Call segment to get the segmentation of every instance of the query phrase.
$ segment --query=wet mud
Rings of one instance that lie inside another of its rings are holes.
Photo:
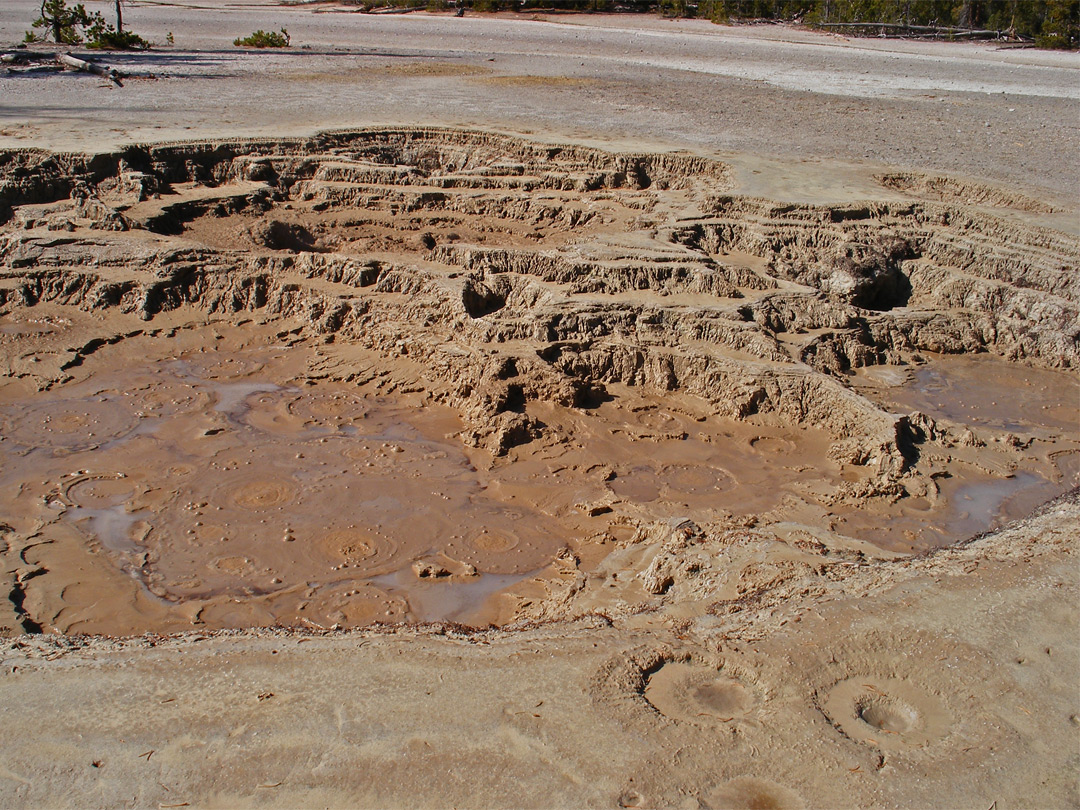
[[[621,155],[450,130],[379,130],[306,140],[141,147],[97,159],[12,152],[0,169],[0,502],[4,568],[12,592],[9,627],[105,634],[279,625],[325,628],[408,621],[498,624],[628,608],[688,587],[705,611],[825,562],[913,554],[960,541],[1014,518],[1076,484],[1079,471],[1076,244],[1063,234],[993,216],[984,193],[968,208],[960,186],[938,200],[813,207],[733,196],[727,166],[688,155]],[[675,719],[743,715],[754,700],[737,680],[671,663],[654,675],[645,697]],[[930,708],[883,685],[881,695],[844,695],[834,721],[858,734],[874,727],[900,739],[926,733]],[[771,533],[767,554],[741,535],[707,562],[692,562],[701,538],[748,531]],[[736,780],[716,788],[719,802],[759,790]]]

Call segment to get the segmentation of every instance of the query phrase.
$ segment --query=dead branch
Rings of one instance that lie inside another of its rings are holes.
[[[123,87],[122,80],[123,74],[116,70],[100,64],[80,59],[70,54],[62,54],[57,57],[58,63],[68,68],[94,74],[110,80],[118,86]]]

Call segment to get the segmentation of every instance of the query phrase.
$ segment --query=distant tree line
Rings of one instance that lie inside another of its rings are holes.
[[[456,0],[477,10],[553,10],[607,12],[654,12],[673,17],[699,17],[722,23],[760,21],[796,21],[813,26],[850,26],[853,33],[918,34],[918,27],[939,29],[942,36],[963,37],[963,32],[976,30],[1031,40],[1043,48],[1080,48],[1080,0]],[[453,0],[428,0],[428,5],[434,7],[453,5]]]

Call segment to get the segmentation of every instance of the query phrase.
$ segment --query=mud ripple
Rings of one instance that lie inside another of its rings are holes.
[[[181,361],[183,370],[201,379],[208,380],[226,380],[249,375],[261,370],[266,366],[265,362],[254,357],[234,353],[230,354],[215,352],[200,352],[187,355]]]
[[[208,392],[180,384],[158,384],[143,390],[133,392],[130,396],[130,406],[136,409],[140,415],[156,417],[166,417],[206,410],[209,406],[211,398]]]
[[[120,474],[107,474],[102,474],[81,476],[65,486],[63,490],[64,497],[73,505],[88,508],[111,507],[130,498],[133,488],[133,482]]]
[[[365,418],[371,410],[362,398],[353,394],[342,392],[309,393],[305,393],[290,400],[286,407],[289,414],[305,421],[317,423],[352,421]]]
[[[102,398],[90,400],[58,400],[36,403],[32,406],[7,410],[7,438],[28,447],[46,447],[73,451],[93,447],[123,436],[134,428],[136,417],[110,399]]]
[[[280,507],[293,501],[297,495],[298,486],[293,482],[280,478],[256,478],[244,482],[233,488],[231,492],[231,500],[236,506],[253,511],[272,509]]]
[[[390,538],[383,536],[377,536],[368,531],[350,527],[331,528],[315,538],[312,544],[315,550],[340,567],[346,567],[360,571],[366,574],[379,573],[388,563],[393,565],[398,555],[398,545]]]
[[[468,539],[468,544],[478,551],[488,553],[505,553],[511,551],[519,545],[521,539],[514,533],[504,529],[493,531],[483,530]]]
[[[709,495],[731,488],[734,483],[733,477],[724,471],[706,466],[676,465],[666,470],[664,476],[668,491],[673,495],[681,494],[690,495]]]
[[[749,443],[754,450],[764,454],[786,454],[794,452],[796,448],[795,443],[787,439],[781,437],[767,436],[759,436],[751,439]]]

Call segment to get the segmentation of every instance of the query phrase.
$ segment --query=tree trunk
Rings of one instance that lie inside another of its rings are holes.
[[[123,32],[122,0],[115,0],[115,9],[117,22],[116,27],[118,32]]]
[[[61,21],[58,14],[49,16],[48,11],[48,0],[42,0],[41,7],[41,17],[47,24],[51,25],[53,37],[56,43],[61,43],[62,32],[61,27]]]

